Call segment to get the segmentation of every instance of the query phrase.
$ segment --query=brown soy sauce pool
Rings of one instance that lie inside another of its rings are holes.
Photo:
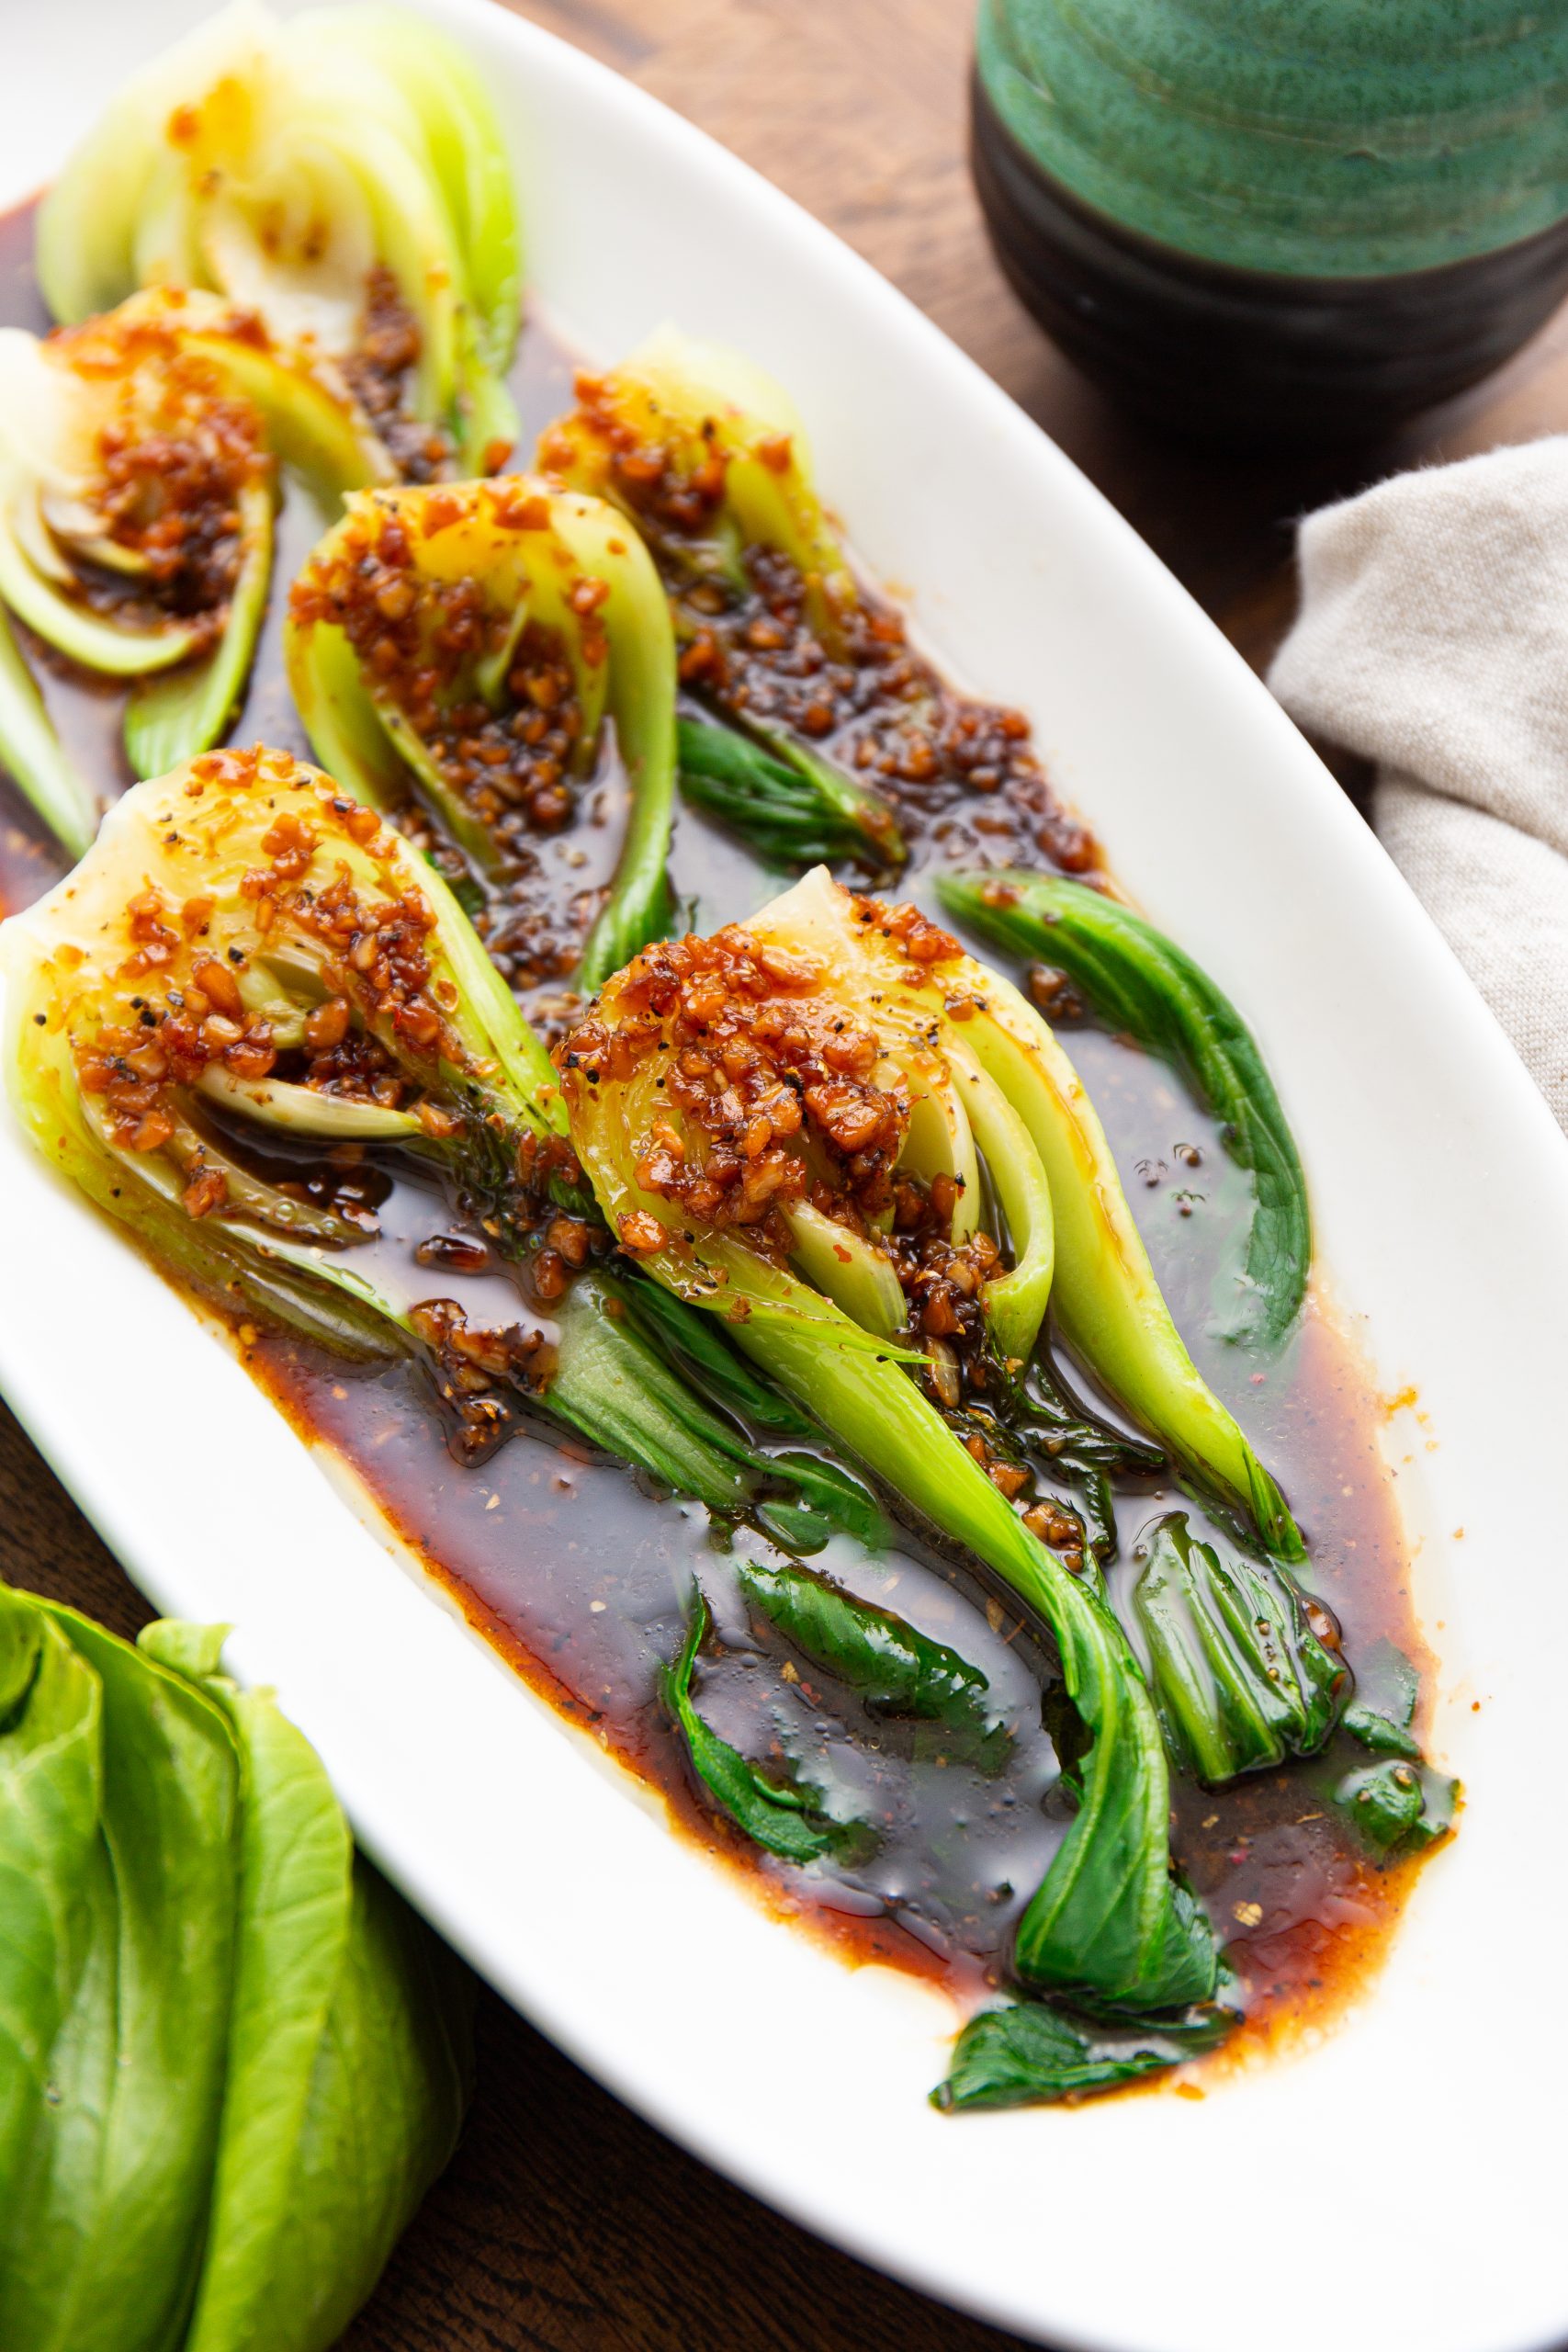
[[[1013,1732],[1001,1770],[985,1772],[927,1727],[873,1718],[844,1690],[814,1677],[742,1600],[736,1564],[767,1551],[750,1532],[728,1542],[694,1509],[645,1491],[627,1471],[541,1431],[523,1430],[479,1466],[458,1466],[414,1368],[366,1376],[247,1327],[241,1340],[251,1367],[303,1433],[339,1453],[473,1622],[558,1709],[662,1792],[682,1830],[745,1870],[770,1903],[829,1936],[850,1959],[888,1962],[944,1984],[965,2003],[1004,1973],[1010,1935],[1069,1819],[1040,1707],[1051,1660],[1015,1610],[957,1561],[911,1537],[875,1560],[839,1541],[816,1563],[984,1668]],[[1409,1597],[1406,1546],[1377,1436],[1383,1411],[1331,1320],[1312,1309],[1292,1346],[1263,1374],[1210,1332],[1211,1303],[1247,1194],[1211,1124],[1162,1066],[1101,1030],[1082,1025],[1066,1038],[1104,1120],[1160,1277],[1194,1355],[1283,1482],[1311,1543],[1315,1587],[1341,1620],[1350,1657],[1381,1634],[1424,1661]],[[1328,2018],[1362,1984],[1384,1948],[1416,1866],[1371,1867],[1323,1797],[1324,1770],[1258,1775],[1217,1794],[1176,1782],[1177,1850],[1228,1947],[1248,2012],[1248,2041]],[[694,1579],[705,1594],[723,1649],[702,1678],[702,1709],[716,1729],[754,1758],[790,1762],[829,1789],[843,1816],[869,1826],[863,1851],[830,1874],[803,1873],[765,1860],[700,1803],[658,1690],[659,1670],[678,1645]],[[746,913],[773,887],[725,837],[689,810],[680,817],[671,879],[696,928]],[[121,698],[28,642],[66,744],[106,791],[130,782],[118,741]],[[276,584],[260,654],[232,738],[309,752],[282,677],[282,590]],[[6,780],[0,775],[0,909],[24,906],[58,876],[62,863]],[[516,379],[525,448],[570,400],[572,357],[535,315],[525,331]],[[0,324],[46,325],[31,275],[31,208],[0,220]],[[446,1227],[446,1204],[404,1178],[382,1204],[383,1248],[404,1254]],[[281,519],[276,582],[292,577],[318,528],[308,504],[290,492]],[[1118,1498],[1122,1565],[1144,1521],[1187,1498],[1151,1485]],[[603,823],[581,862],[607,871]],[[502,1278],[490,1274],[470,1300],[479,1312]],[[463,1282],[422,1280],[461,1298]],[[908,894],[921,897],[917,852]]]

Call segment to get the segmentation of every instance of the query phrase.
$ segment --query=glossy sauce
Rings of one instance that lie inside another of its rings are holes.
[[[633,1474],[540,1426],[523,1428],[480,1464],[459,1466],[420,1369],[364,1374],[243,1325],[245,1358],[303,1433],[340,1453],[468,1616],[555,1705],[661,1791],[685,1831],[748,1871],[770,1903],[829,1934],[852,1959],[887,1961],[943,1983],[964,2003],[1003,1976],[1010,1931],[1071,1819],[1039,1697],[1054,1677],[1049,1655],[1010,1602],[955,1559],[909,1535],[876,1559],[839,1538],[813,1564],[948,1644],[987,1674],[1011,1733],[1001,1769],[988,1773],[954,1753],[938,1726],[873,1716],[852,1693],[802,1664],[766,1621],[746,1611],[736,1561],[767,1555],[762,1538],[715,1529],[703,1510],[647,1492]],[[1196,1361],[1282,1482],[1311,1544],[1313,1586],[1339,1617],[1350,1658],[1378,1634],[1426,1662],[1410,1609],[1406,1546],[1376,1437],[1382,1412],[1331,1322],[1314,1306],[1266,1374],[1212,1334],[1212,1297],[1245,1219],[1248,1183],[1225,1157],[1213,1126],[1163,1066],[1091,1024],[1063,1032],[1104,1122],[1162,1284]],[[1337,1738],[1328,1758],[1206,1792],[1173,1777],[1178,1853],[1231,1950],[1255,2040],[1292,2020],[1323,2021],[1380,1955],[1416,1865],[1371,1866],[1325,1800],[1325,1789],[1364,1753]],[[678,1650],[694,1579],[707,1599],[721,1650],[703,1659],[699,1702],[713,1729],[760,1762],[789,1763],[830,1791],[832,1810],[874,1832],[857,1860],[805,1872],[763,1857],[703,1802],[658,1689],[660,1669]],[[448,1204],[405,1170],[377,1178],[381,1238],[414,1296],[451,1295],[486,1324],[518,1317],[517,1292],[505,1269],[433,1274],[412,1253],[450,1226]],[[281,675],[283,592],[321,526],[292,487],[281,519],[273,596],[256,668],[231,738],[310,753]],[[671,877],[694,929],[744,915],[777,887],[723,834],[688,808],[680,815]],[[130,780],[117,741],[121,697],[28,643],[62,735],[90,775],[118,789]],[[4,777],[0,777],[0,904],[24,906],[58,876],[62,863]],[[515,379],[527,452],[538,429],[570,403],[572,358],[534,314]],[[46,325],[30,276],[30,209],[0,221],[0,323]],[[1125,1589],[1136,1531],[1160,1511],[1180,1506],[1202,1530],[1203,1513],[1172,1487],[1118,1491],[1121,1560],[1110,1572],[1112,1593]],[[617,827],[597,825],[590,869],[597,879]],[[920,898],[919,842],[898,894]]]

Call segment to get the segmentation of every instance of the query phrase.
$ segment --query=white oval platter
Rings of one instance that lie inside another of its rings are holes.
[[[1568,1148],[1458,967],[1325,770],[1209,621],[1062,454],[937,331],[831,235],[668,109],[487,0],[424,0],[479,58],[514,141],[536,288],[586,350],[610,359],[664,318],[746,349],[795,390],[828,492],[875,573],[913,586],[918,622],[961,677],[1032,712],[1058,786],[1091,817],[1124,881],[1246,1006],[1280,1083],[1312,1181],[1322,1254],[1383,1386],[1416,1382],[1428,1420],[1401,1492],[1421,1548],[1417,1598],[1442,1668],[1437,1747],[1469,1789],[1461,1836],[1424,1875],[1385,1973],[1351,2018],[1314,2047],[1215,2084],[1201,2103],[1151,2095],[1082,2109],[942,2120],[923,2101],[943,2067],[944,2007],[886,1971],[853,1972],[765,1915],[523,1688],[336,1496],[306,1450],[187,1309],[0,1124],[0,1382],[45,1453],[139,1583],[164,1611],[238,1624],[231,1655],[248,1679],[270,1681],[322,1752],[367,1847],[489,1978],[598,2076],[717,2166],[864,2258],[1032,2338],[1134,2352],[1540,2352],[1568,2335],[1560,2138],[1568,2100],[1568,2040],[1555,2025],[1556,1963],[1568,1946],[1568,1877],[1562,1861],[1568,1596],[1557,1487],[1568,1409]],[[204,11],[194,0],[60,0],[6,13],[0,198],[39,185],[125,72]]]

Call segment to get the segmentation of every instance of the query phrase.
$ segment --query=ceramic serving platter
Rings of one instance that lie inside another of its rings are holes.
[[[1557,1489],[1568,1400],[1568,1148],[1459,967],[1323,767],[1196,605],[1057,449],[939,333],[829,233],[669,110],[486,0],[428,0],[427,10],[476,53],[513,140],[536,289],[585,351],[611,359],[664,318],[743,348],[792,386],[808,423],[825,490],[875,574],[911,585],[919,626],[961,680],[1031,712],[1058,789],[1090,816],[1126,886],[1244,1004],[1278,1078],[1308,1167],[1323,1261],[1382,1390],[1419,1392],[1388,1433],[1417,1555],[1417,1606],[1441,1668],[1434,1751],[1467,1785],[1461,1836],[1422,1875],[1388,1967],[1340,2028],[1282,2059],[1213,2080],[1201,2101],[1145,2095],[1082,2109],[944,2120],[925,2106],[953,2020],[939,1996],[882,1969],[852,1970],[761,1911],[741,1884],[670,1834],[656,1805],[525,1690],[344,1497],[209,1330],[0,1123],[0,1381],[19,1416],[134,1577],[165,1611],[235,1622],[239,1669],[271,1683],[321,1751],[368,1849],[492,1982],[604,2082],[716,2165],[864,2258],[1038,2340],[1134,2352],[1540,2352],[1568,2335],[1560,2144],[1568,2095],[1568,2041],[1555,2027],[1556,1965],[1568,1942],[1568,1873],[1561,1867],[1568,1604]],[[203,12],[189,0],[61,0],[5,12],[0,199],[40,184],[123,73]]]

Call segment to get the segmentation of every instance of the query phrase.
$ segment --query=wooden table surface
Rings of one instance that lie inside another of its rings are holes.
[[[1451,458],[1568,425],[1568,311],[1495,379],[1393,443],[1307,459],[1196,450],[1164,439],[1113,411],[1037,333],[1004,285],[985,241],[965,170],[964,104],[972,0],[530,0],[519,9],[649,88],[755,164],[877,265],[1039,420],[1137,527],[1252,662],[1265,662],[1292,614],[1291,523],[1299,513],[1420,458]],[[480,2007],[480,2088],[461,2151],[398,2252],[378,2293],[345,2339],[342,2352],[1006,2352],[1015,2340],[944,2311],[821,2245],[718,2178],[632,2115],[489,1995]],[[129,1633],[149,1613],[115,1563],[0,1407],[0,1564],[11,1580],[60,1595]]]

